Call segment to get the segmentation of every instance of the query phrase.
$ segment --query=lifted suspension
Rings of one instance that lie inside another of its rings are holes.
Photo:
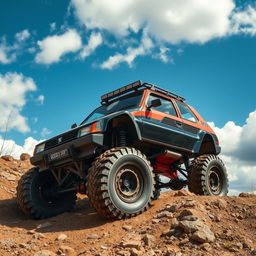
[[[155,160],[154,168],[156,173],[167,177],[170,179],[169,182],[165,183],[160,181],[157,182],[157,187],[158,189],[163,188],[170,188],[173,190],[179,190],[183,188],[188,185],[188,176],[187,174],[189,166],[189,158],[178,153],[167,150],[168,151],[164,151],[161,155],[156,155]],[[178,173],[185,177],[185,180],[179,178]],[[181,163],[184,163],[185,168],[180,167]]]
[[[179,190],[183,188],[188,184],[187,180],[177,179],[171,179],[169,182],[165,183],[164,183],[160,181],[158,181],[158,183],[156,187],[157,187],[157,189],[165,188],[169,188],[173,190]]]

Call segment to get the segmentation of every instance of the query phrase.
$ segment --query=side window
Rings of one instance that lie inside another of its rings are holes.
[[[147,105],[150,105],[151,101],[156,99],[160,99],[161,101],[161,105],[157,107],[153,107],[152,109],[168,114],[175,116],[177,116],[176,112],[173,105],[171,101],[168,100],[158,96],[154,95],[150,95],[147,102]]]
[[[197,122],[198,121],[196,117],[193,113],[189,108],[189,107],[182,103],[178,101],[176,101],[177,104],[179,108],[181,115],[182,118],[193,122]]]

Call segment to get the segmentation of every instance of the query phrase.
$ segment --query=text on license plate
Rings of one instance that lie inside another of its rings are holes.
[[[61,159],[69,155],[68,150],[69,149],[63,149],[63,150],[53,153],[49,154],[49,160],[52,161],[56,160]]]

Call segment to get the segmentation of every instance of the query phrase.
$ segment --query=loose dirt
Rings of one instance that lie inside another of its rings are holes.
[[[17,160],[10,158],[0,159],[0,255],[33,255],[37,256],[58,255],[93,255],[103,256],[112,255],[135,256],[144,255],[148,256],[169,255],[183,256],[188,255],[256,255],[256,195],[242,194],[238,197],[225,197],[197,196],[187,191],[171,191],[162,193],[159,200],[154,201],[151,208],[146,212],[132,219],[111,221],[102,219],[89,205],[88,200],[85,196],[79,196],[75,209],[59,216],[43,220],[30,220],[17,207],[15,195],[17,182],[22,174],[31,167],[29,160],[23,157],[24,160]]]

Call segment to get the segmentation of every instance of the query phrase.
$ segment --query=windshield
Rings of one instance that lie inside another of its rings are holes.
[[[142,92],[140,92],[140,93],[123,99],[117,100],[113,102],[108,105],[104,105],[98,108],[91,113],[81,124],[81,125],[92,121],[106,115],[125,109],[135,106],[138,106],[141,100]]]

